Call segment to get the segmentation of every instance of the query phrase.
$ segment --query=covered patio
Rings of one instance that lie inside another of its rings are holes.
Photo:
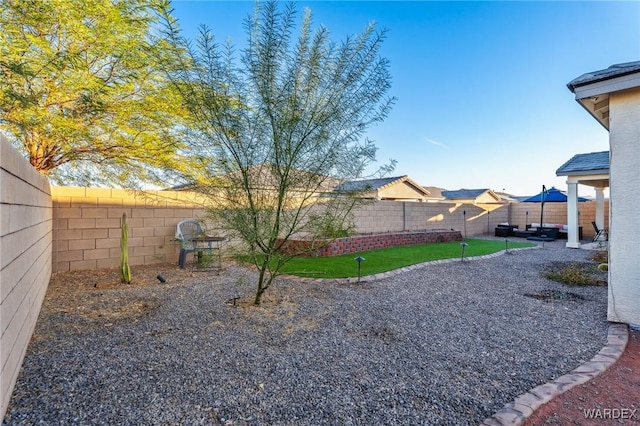
[[[607,227],[605,223],[605,215],[604,190],[609,187],[609,151],[604,151],[582,154],[577,154],[556,170],[556,176],[567,176],[567,224],[568,230],[566,247],[571,248],[580,248],[579,232],[578,185],[580,184],[593,187],[595,190],[596,210],[595,219],[596,225],[599,229],[603,229]]]

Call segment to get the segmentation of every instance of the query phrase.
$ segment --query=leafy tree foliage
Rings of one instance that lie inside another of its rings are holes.
[[[33,166],[59,183],[83,184],[100,183],[114,183],[125,185],[157,179],[160,172],[183,164],[178,154],[181,142],[176,131],[182,120],[183,107],[160,67],[165,65],[169,45],[163,39],[151,37],[161,15],[169,14],[169,0],[1,0],[0,13],[0,129],[8,133],[17,145],[23,148]]]
[[[258,4],[255,13],[246,19],[247,43],[238,60],[231,44],[218,45],[209,29],[203,27],[195,47],[181,39],[170,18],[166,20],[168,33],[178,51],[187,50],[191,59],[172,76],[192,117],[190,145],[202,166],[197,173],[184,177],[200,191],[212,197],[211,211],[218,224],[230,235],[244,242],[247,255],[260,271],[254,304],[260,304],[262,295],[270,286],[284,264],[293,256],[318,247],[322,239],[343,235],[351,230],[351,210],[361,200],[356,196],[331,190],[340,182],[359,178],[374,161],[376,149],[371,141],[364,139],[365,130],[386,118],[394,100],[386,94],[390,88],[389,62],[378,54],[386,33],[369,24],[362,34],[348,38],[340,44],[331,41],[328,29],[322,26],[313,30],[311,11],[305,12],[296,38],[296,7],[288,3],[282,11],[277,1]],[[305,237],[310,244],[294,245],[289,242],[293,238]]]

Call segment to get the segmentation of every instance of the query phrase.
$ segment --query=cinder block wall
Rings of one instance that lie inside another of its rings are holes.
[[[0,367],[0,389],[1,395],[0,418],[3,418],[29,342],[35,326],[51,275],[52,261],[52,204],[48,179],[39,174],[5,138],[0,134],[0,286]]]
[[[139,265],[168,262],[177,264],[179,245],[175,240],[176,224],[183,219],[204,217],[203,200],[195,194],[187,192],[164,191],[134,192],[118,189],[70,187],[53,187],[54,231],[53,270],[60,271],[111,268],[119,266],[120,250],[121,222],[122,214],[126,213],[130,231],[129,240],[129,261],[131,265]]]
[[[511,205],[511,223],[518,225],[520,229],[525,229],[525,221],[528,216],[528,224],[540,222],[541,203],[515,203]],[[595,219],[596,201],[578,202],[579,218],[579,224],[583,229],[583,239],[588,239],[593,238],[594,234],[592,223]],[[567,224],[567,203],[550,203],[548,202],[544,204],[543,219],[544,223],[557,224]],[[609,199],[605,200],[605,210],[604,214],[605,224],[605,228],[609,227],[608,223],[609,217]]]
[[[397,232],[423,230],[453,229],[461,231],[464,237],[465,228],[467,237],[492,234],[497,224],[508,221],[508,204],[489,204],[483,205],[439,202],[433,203],[425,203],[390,201],[379,201],[357,208],[354,213],[357,233],[364,233]]]

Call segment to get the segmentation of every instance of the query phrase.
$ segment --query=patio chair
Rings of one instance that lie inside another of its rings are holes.
[[[591,221],[592,225],[594,229],[595,234],[593,239],[592,242],[596,242],[598,241],[602,238],[604,238],[604,241],[608,241],[608,230],[605,228],[600,229],[597,225],[595,221]]]
[[[176,237],[180,242],[180,252],[178,264],[183,270],[185,266],[187,254],[195,252],[196,244],[191,240],[195,237],[204,235],[203,234],[202,226],[198,221],[190,219],[180,221],[177,225]]]

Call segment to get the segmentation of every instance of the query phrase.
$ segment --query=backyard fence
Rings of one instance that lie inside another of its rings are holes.
[[[52,230],[53,226],[52,203],[48,179],[40,175],[6,139],[0,134],[0,309],[0,367],[0,388],[1,396],[0,417],[4,416],[19,370],[36,323],[51,275],[52,265]]]

